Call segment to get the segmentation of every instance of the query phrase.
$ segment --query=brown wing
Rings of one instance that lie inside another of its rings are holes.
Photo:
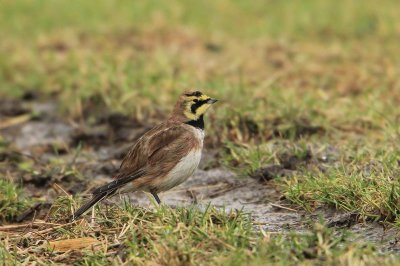
[[[142,137],[139,138],[126,155],[123,160],[121,164],[119,172],[122,173],[126,171],[133,172],[142,168],[146,166],[148,158],[148,150],[147,146],[150,139],[161,130],[167,129],[169,125],[166,123],[161,123],[145,133]]]
[[[153,166],[157,164],[162,160],[165,161],[170,161],[167,159],[172,159],[177,162],[176,157],[180,158],[184,155],[187,154],[193,141],[189,141],[193,139],[192,132],[191,132],[184,126],[180,125],[172,126],[162,131],[158,132],[149,140],[148,147],[148,162],[149,166]]]
[[[122,163],[119,173],[115,178],[119,179],[141,170],[145,170],[149,174],[153,174],[160,172],[168,171],[195,145],[199,144],[193,140],[192,132],[185,126],[181,124],[169,122],[167,122],[157,126],[142,136],[127,154]]]

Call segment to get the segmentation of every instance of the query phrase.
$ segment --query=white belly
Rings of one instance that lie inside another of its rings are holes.
[[[181,159],[180,161],[163,180],[159,186],[159,191],[165,191],[170,189],[182,183],[187,180],[191,176],[192,176],[194,172],[198,166],[201,158],[201,149],[191,152]]]
[[[159,189],[161,191],[165,191],[170,189],[182,183],[187,180],[191,176],[192,176],[194,172],[197,168],[201,159],[203,142],[204,138],[204,130],[193,128],[196,137],[200,143],[200,147],[196,150],[189,153],[178,162],[178,163],[164,179],[162,183],[160,184]]]

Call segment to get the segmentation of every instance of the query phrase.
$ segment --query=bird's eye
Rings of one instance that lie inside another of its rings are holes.
[[[197,99],[194,99],[193,102],[196,103],[200,100]]]

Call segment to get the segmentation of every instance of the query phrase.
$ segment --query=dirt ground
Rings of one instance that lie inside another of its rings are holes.
[[[19,102],[2,100],[0,106],[0,133],[7,145],[0,156],[1,160],[9,162],[0,172],[5,176],[9,176],[22,185],[27,194],[43,203],[35,209],[35,218],[44,218],[53,200],[59,195],[68,194],[89,195],[91,189],[111,180],[112,175],[118,168],[121,158],[133,142],[152,125],[143,124],[121,115],[108,115],[88,125],[58,117],[56,110],[57,104],[53,102],[39,102],[26,95],[25,100]],[[359,220],[356,215],[339,213],[331,209],[320,209],[312,213],[300,209],[284,199],[282,192],[270,181],[261,181],[248,177],[240,177],[220,165],[217,150],[205,150],[199,170],[185,183],[160,195],[164,203],[173,207],[194,204],[203,209],[209,204],[230,210],[241,209],[251,214],[255,226],[269,232],[295,231],[306,232],[310,223],[324,217],[329,226],[348,228],[354,233],[355,239],[362,239],[374,242],[381,251],[398,250],[397,240],[391,229],[377,222]],[[128,195],[132,204],[150,208],[154,207],[146,194],[141,191]],[[33,216],[34,211],[28,212],[17,221],[19,222],[29,221]],[[119,201],[120,197],[116,196],[106,202],[112,204]]]

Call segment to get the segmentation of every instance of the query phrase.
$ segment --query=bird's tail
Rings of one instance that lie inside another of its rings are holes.
[[[82,206],[74,213],[70,219],[72,222],[78,218],[83,214],[90,208],[98,202],[107,197],[112,195],[120,188],[124,186],[130,182],[144,175],[146,173],[142,168],[134,173],[125,175],[123,174],[117,177],[117,179],[94,190],[93,193],[92,198]]]
[[[109,193],[105,192],[102,193],[93,195],[91,199],[82,206],[76,211],[75,212],[70,219],[72,221],[76,220],[78,218],[98,202],[107,197]]]

